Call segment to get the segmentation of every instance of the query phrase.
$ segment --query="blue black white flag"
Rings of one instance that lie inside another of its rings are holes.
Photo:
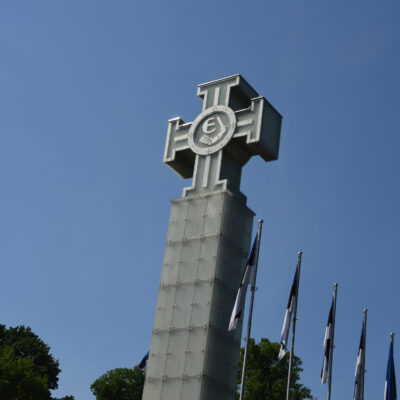
[[[386,378],[385,385],[384,400],[396,400],[397,398],[395,371],[393,353],[393,333],[390,345],[389,352],[387,367]]]
[[[146,369],[149,356],[149,350],[145,355],[141,361],[138,366],[140,366],[138,367],[144,371],[146,370]]]
[[[287,351],[288,340],[292,316],[295,312],[295,309],[297,305],[298,292],[297,294],[298,286],[298,266],[297,266],[290,293],[286,311],[283,324],[281,335],[281,345],[278,357],[279,361],[283,358]]]
[[[229,332],[236,329],[239,321],[244,310],[245,300],[248,286],[254,275],[254,271],[257,260],[256,260],[258,252],[259,244],[260,244],[259,231],[258,231],[251,250],[244,273],[243,274],[234,305],[232,312],[228,329]]]
[[[363,400],[363,385],[365,366],[364,364],[365,360],[365,321],[363,324],[360,341],[355,371],[355,383],[353,399],[356,400]]]
[[[329,372],[329,363],[331,355],[332,340],[334,333],[334,309],[333,311],[334,305],[334,299],[332,302],[329,313],[325,334],[323,346],[324,350],[324,355],[323,366],[321,372],[321,383],[323,384],[327,383]]]

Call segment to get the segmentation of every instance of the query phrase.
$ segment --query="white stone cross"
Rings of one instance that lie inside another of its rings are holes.
[[[240,197],[244,198],[240,191],[241,169],[253,155],[260,155],[266,162],[278,159],[281,121],[282,117],[264,97],[259,97],[256,91],[239,75],[232,76],[199,85],[197,95],[203,99],[203,109],[199,116],[191,123],[186,123],[179,117],[169,120],[167,137],[164,156],[164,162],[176,172],[184,178],[193,177],[192,186],[183,190],[183,197],[223,190],[229,190]]]

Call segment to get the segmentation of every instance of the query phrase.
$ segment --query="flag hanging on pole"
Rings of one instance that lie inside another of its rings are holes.
[[[364,395],[363,390],[363,385],[365,366],[365,339],[366,331],[365,333],[366,313],[366,309],[364,312],[364,317],[361,335],[358,353],[356,364],[355,373],[355,381],[354,394],[353,396],[354,400],[363,400]]]
[[[248,285],[252,278],[254,273],[254,269],[258,252],[259,244],[259,231],[258,231],[251,250],[247,263],[237,294],[233,309],[230,320],[228,331],[232,331],[236,328],[241,316],[244,309],[245,301],[247,290]]]
[[[298,266],[297,266],[290,293],[286,311],[283,324],[281,335],[281,345],[278,357],[279,361],[283,358],[287,351],[288,340],[292,316],[295,312],[295,308],[297,304],[296,300],[298,296],[297,289],[298,291]]]
[[[328,377],[329,367],[331,344],[333,336],[334,325],[333,324],[333,317],[334,299],[332,302],[329,313],[328,320],[325,332],[324,343],[323,342],[324,352],[324,356],[323,365],[321,373],[321,383],[323,384],[327,383]]]
[[[139,364],[138,367],[144,371],[146,370],[148,360],[149,356],[149,351],[147,351],[147,352]]]
[[[393,338],[394,334],[392,332],[391,334],[391,338],[387,367],[386,378],[385,385],[384,400],[396,400],[397,398],[396,384],[395,373],[393,353]]]

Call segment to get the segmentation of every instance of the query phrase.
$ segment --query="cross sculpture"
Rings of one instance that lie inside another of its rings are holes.
[[[171,211],[148,362],[143,396],[143,400],[231,400],[235,397],[237,369],[241,334],[241,322],[235,331],[228,333],[228,325],[237,289],[245,266],[250,244],[254,213],[246,206],[246,198],[240,191],[241,170],[252,155],[259,155],[266,161],[276,160],[278,156],[280,135],[281,117],[265,98],[259,96],[240,74],[198,85],[198,95],[203,101],[203,110],[192,123],[185,123],[179,117],[169,121],[164,158],[165,163],[184,178],[193,177],[192,186],[184,189],[183,198],[172,200]]]
[[[203,100],[203,109],[199,116],[191,123],[186,123],[179,117],[169,120],[167,137],[163,162],[184,178],[193,177],[192,186],[183,190],[183,197],[223,190],[229,190],[244,200],[246,198],[240,191],[241,169],[253,155],[259,155],[266,161],[277,160],[279,151],[280,131],[282,117],[264,97],[258,97],[257,93],[244,79],[241,75],[237,74],[229,77],[198,85],[197,95]]]

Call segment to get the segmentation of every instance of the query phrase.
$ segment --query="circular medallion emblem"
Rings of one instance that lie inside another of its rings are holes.
[[[225,106],[213,106],[201,113],[194,121],[189,131],[188,138],[189,147],[196,153],[202,155],[206,155],[211,154],[220,150],[229,142],[232,137],[236,127],[236,117],[233,111],[229,108]]]

